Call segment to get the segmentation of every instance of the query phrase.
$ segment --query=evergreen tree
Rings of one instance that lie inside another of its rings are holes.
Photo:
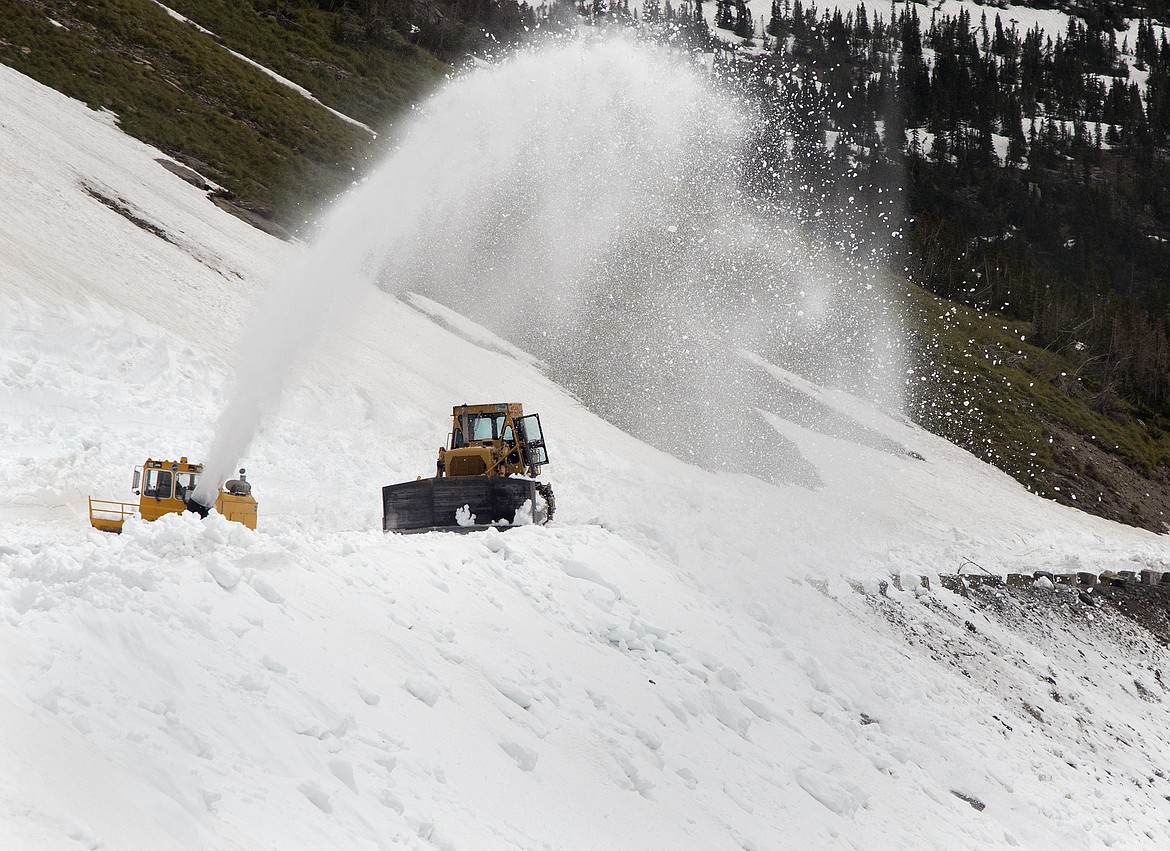
[[[716,12],[715,23],[716,27],[722,29],[731,30],[735,27],[734,4],[733,0],[716,0]]]
[[[744,0],[735,0],[735,4],[734,23],[732,28],[736,35],[745,39],[751,39],[754,34],[754,23],[751,11]]]

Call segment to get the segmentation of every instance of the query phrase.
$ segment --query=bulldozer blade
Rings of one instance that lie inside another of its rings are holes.
[[[467,532],[491,528],[507,528],[513,523],[517,511],[529,500],[531,506],[536,507],[536,482],[527,479],[490,477],[447,477],[422,479],[383,487],[383,532],[413,533],[436,530],[460,532]]]

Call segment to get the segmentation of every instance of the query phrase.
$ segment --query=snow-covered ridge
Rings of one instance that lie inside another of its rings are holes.
[[[589,414],[538,371],[463,317],[456,335],[430,320],[428,306],[375,293],[309,355],[245,459],[262,514],[258,530],[182,514],[108,537],[87,527],[85,495],[128,497],[129,471],[148,454],[196,456],[208,446],[248,305],[297,250],[222,213],[101,116],[0,66],[0,524],[0,848],[334,848],[500,849],[865,847],[1032,848],[1161,847],[1167,817],[1164,647],[1137,642],[1141,659],[1121,656],[1135,641],[1118,612],[1070,608],[1059,620],[983,607],[945,591],[859,595],[846,582],[953,571],[969,560],[997,572],[1094,566],[1166,567],[1167,540],[1040,501],[987,465],[899,419],[756,358],[779,383],[837,409],[920,456],[897,455],[778,420],[774,426],[817,466],[819,490],[701,471],[651,449]],[[459,536],[385,537],[379,530],[378,487],[429,472],[451,403],[507,397],[543,414],[560,506],[553,526]],[[99,186],[178,239],[166,242],[93,199],[84,186]]]
[[[962,11],[968,14],[973,25],[979,27],[985,18],[990,28],[998,17],[1005,29],[1016,28],[1020,35],[1037,28],[1052,39],[1067,32],[1070,15],[1060,9],[1018,5],[1007,3],[999,4],[980,2],[973,0],[932,0],[928,3],[911,3],[924,27],[929,25],[933,16],[957,18]],[[802,4],[806,11],[815,8],[819,17],[825,13],[832,14],[839,11],[842,16],[857,14],[859,7],[863,5],[870,20],[889,21],[891,4],[887,2],[863,2],[859,0],[810,0]],[[746,5],[751,12],[758,39],[762,39],[771,16],[772,0],[747,0]],[[742,41],[726,30],[715,28],[716,3],[710,2],[705,5],[705,14],[712,32],[732,43]],[[1140,18],[1128,20],[1128,29],[1118,33],[1118,43],[1128,38],[1131,51],[1136,42]],[[1154,23],[1159,38],[1170,29],[1165,23]],[[899,0],[894,6],[896,15],[906,8],[906,4]]]

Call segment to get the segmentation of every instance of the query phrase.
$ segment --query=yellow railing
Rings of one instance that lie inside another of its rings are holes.
[[[120,532],[125,521],[128,517],[136,516],[138,512],[138,505],[134,503],[97,499],[89,497],[89,509],[91,524],[94,528],[105,531]]]

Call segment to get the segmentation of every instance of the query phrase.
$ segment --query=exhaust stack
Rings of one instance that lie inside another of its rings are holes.
[[[239,478],[227,481],[224,486],[227,493],[239,496],[248,496],[251,492],[251,485],[246,479],[246,472],[244,468],[239,468]]]

